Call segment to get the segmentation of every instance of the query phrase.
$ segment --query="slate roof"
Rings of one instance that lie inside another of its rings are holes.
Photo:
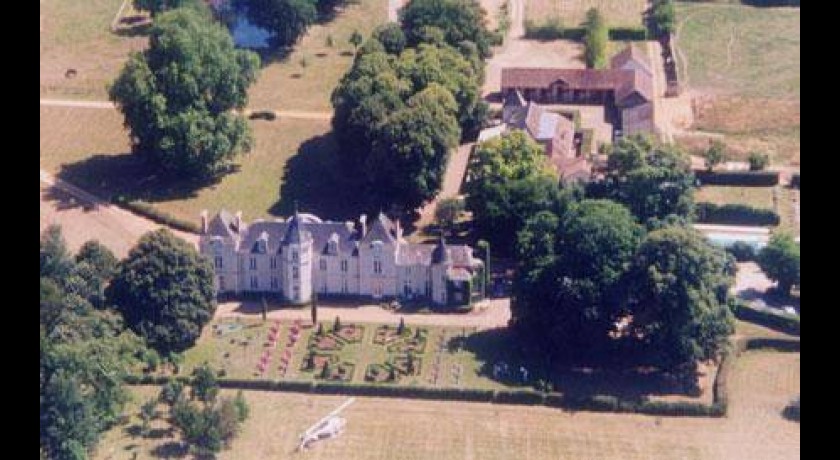
[[[645,70],[648,75],[652,77],[652,70],[648,55],[639,48],[629,44],[626,48],[611,58],[610,63],[610,68],[615,69],[619,69],[623,68],[630,63],[635,63]]]
[[[343,253],[353,253],[356,249],[357,231],[348,229],[346,224],[339,222],[327,222],[317,223],[300,220],[298,226],[301,234],[310,234],[313,240],[313,253],[326,254],[328,249],[328,241],[333,234],[337,234],[337,251]],[[263,222],[255,222],[248,226],[243,240],[242,247],[252,251],[262,234],[266,234],[265,253],[282,253],[282,243],[289,230],[292,222],[265,221]]]
[[[230,237],[234,236],[237,232],[235,221],[235,217],[231,213],[226,210],[222,210],[208,223],[208,234],[212,236]]]
[[[611,90],[615,91],[616,103],[620,105],[631,93],[636,92],[647,101],[652,101],[653,87],[651,75],[645,72],[632,70],[618,69],[599,70],[595,69],[528,68],[503,68],[501,76],[501,88],[503,92],[512,89],[540,89],[549,88],[552,84],[559,82],[570,89]]]
[[[376,219],[370,222],[370,227],[367,231],[362,240],[362,243],[368,244],[378,240],[384,243],[395,243],[397,234],[395,225],[384,213],[380,212]]]

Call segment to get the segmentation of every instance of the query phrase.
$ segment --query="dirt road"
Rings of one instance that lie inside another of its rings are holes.
[[[125,257],[130,249],[144,233],[155,230],[164,226],[145,218],[136,215],[103,201],[96,197],[52,176],[41,169],[40,182],[40,232],[53,223],[61,225],[64,237],[71,251],[76,251],[85,242],[91,239],[96,239],[113,251],[118,258]],[[198,241],[198,236],[175,230],[171,230],[178,236],[195,245]]]
[[[476,305],[472,313],[462,314],[440,314],[404,313],[388,311],[377,305],[351,306],[319,301],[318,312],[319,318],[333,318],[340,315],[341,320],[353,323],[357,322],[378,323],[398,323],[401,317],[408,324],[473,327],[480,329],[490,329],[507,326],[511,316],[509,298],[487,300]],[[225,302],[218,305],[215,318],[242,317],[259,317],[261,311],[259,302]],[[271,311],[267,316],[273,319],[300,319],[309,322],[311,313],[309,308],[291,308]]]

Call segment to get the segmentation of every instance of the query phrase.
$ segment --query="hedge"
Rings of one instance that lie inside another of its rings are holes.
[[[410,398],[436,400],[446,400],[531,405],[542,405],[569,410],[582,410],[606,412],[624,412],[670,416],[720,416],[725,414],[726,405],[718,402],[718,387],[715,388],[715,403],[709,404],[690,402],[675,402],[640,400],[623,400],[611,395],[598,395],[576,396],[540,392],[532,389],[502,390],[420,387],[385,384],[262,380],[219,378],[218,383],[221,388],[267,391],[281,391],[323,394]],[[171,376],[141,376],[133,375],[125,378],[126,384],[156,384],[161,385],[173,379]],[[173,377],[188,385],[191,379],[187,377]],[[720,380],[720,372],[715,384]]]
[[[541,40],[555,40],[559,39],[578,40],[582,40],[585,35],[585,28],[579,27],[563,27],[561,23],[549,20],[541,24],[536,24],[532,21],[526,19],[525,24],[525,38]],[[640,41],[647,40],[648,36],[648,32],[646,28],[642,27],[616,27],[608,29],[608,36],[610,40],[623,41]]]
[[[200,233],[200,228],[197,223],[176,218],[166,213],[155,208],[150,204],[139,201],[130,201],[126,199],[121,195],[117,195],[111,200],[116,204],[133,212],[148,218],[160,224],[165,225],[183,231],[196,234]]]
[[[745,186],[774,186],[778,184],[780,179],[780,173],[777,171],[718,171],[696,170],[695,176],[701,185]]]
[[[619,41],[640,41],[648,39],[648,30],[643,27],[614,27],[609,29],[609,39]]]
[[[792,315],[778,314],[763,310],[759,310],[739,303],[734,312],[737,319],[751,322],[782,332],[792,335],[800,336],[800,318]]]
[[[762,209],[740,204],[732,204],[718,205],[714,203],[701,202],[696,204],[696,213],[697,221],[701,223],[740,225],[773,226],[780,224],[780,217],[778,213],[770,209]]]
[[[798,172],[792,175],[791,183],[791,187],[796,187],[794,188],[800,189],[800,173]]]
[[[526,389],[521,390],[497,390],[494,395],[493,402],[505,404],[543,405],[545,401],[545,394],[534,390]]]

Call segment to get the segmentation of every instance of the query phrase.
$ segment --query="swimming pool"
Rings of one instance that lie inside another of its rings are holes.
[[[748,244],[757,250],[762,248],[767,245],[768,239],[767,235],[756,235],[746,234],[740,235],[709,232],[704,234],[709,239],[712,244],[722,247],[728,247],[737,242],[742,242]]]

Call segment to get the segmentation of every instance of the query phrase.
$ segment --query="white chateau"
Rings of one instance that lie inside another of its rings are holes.
[[[366,296],[374,299],[426,297],[436,305],[462,305],[470,303],[471,292],[480,289],[471,281],[483,273],[483,262],[472,255],[472,248],[465,245],[447,245],[442,239],[436,244],[415,244],[404,241],[398,221],[394,222],[381,213],[369,225],[365,216],[360,216],[358,223],[323,221],[316,216],[297,212],[287,220],[279,219],[268,221],[257,220],[248,225],[242,220],[240,211],[235,215],[223,210],[208,222],[207,211],[202,212],[202,233],[200,237],[200,252],[213,262],[215,269],[215,287],[217,294],[265,293],[278,295],[293,303],[308,303],[314,294]]]

